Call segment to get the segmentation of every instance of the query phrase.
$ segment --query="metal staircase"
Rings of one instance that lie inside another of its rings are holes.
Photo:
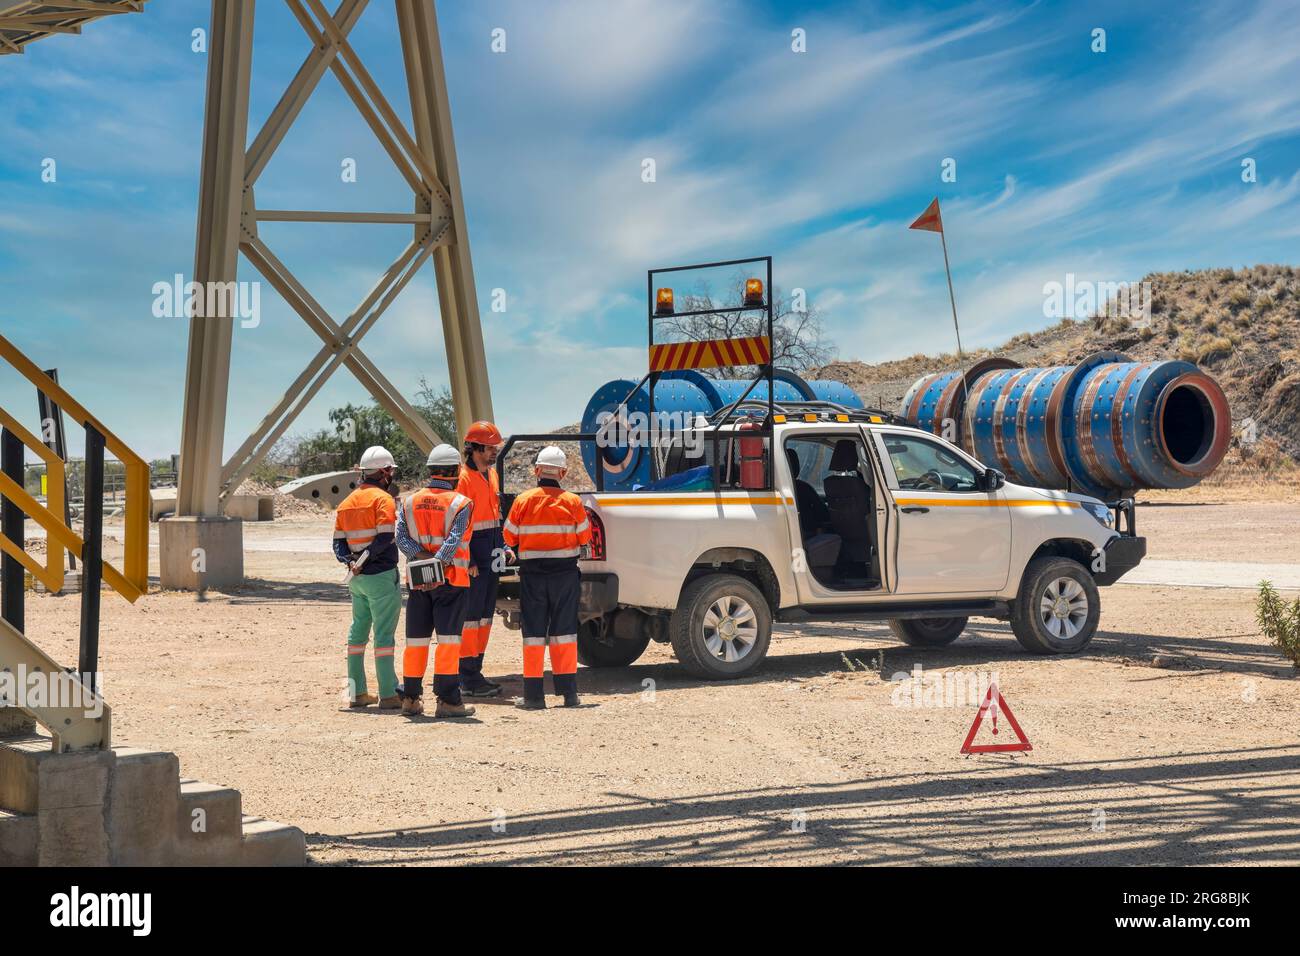
[[[111,710],[98,691],[100,601],[103,583],[132,604],[146,593],[148,581],[149,471],[147,464],[1,335],[0,358],[29,380],[60,413],[70,415],[86,432],[85,511],[81,536],[73,530],[64,510],[64,461],[0,407],[0,679],[0,865],[302,865],[305,861],[305,838],[299,829],[244,815],[238,791],[180,778],[179,760],[171,753],[112,745]],[[81,559],[79,668],[65,668],[25,636],[25,571],[52,593],[63,589],[65,549]],[[106,450],[125,465],[125,551],[121,569],[102,559],[103,483]],[[43,504],[24,489],[25,449],[33,451],[48,466],[47,501]],[[28,516],[47,532],[44,564],[25,549],[25,521]]]

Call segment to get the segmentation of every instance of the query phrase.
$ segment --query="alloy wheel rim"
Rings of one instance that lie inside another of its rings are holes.
[[[1072,577],[1062,576],[1050,582],[1043,591],[1039,607],[1040,622],[1049,635],[1057,640],[1065,641],[1073,639],[1083,630],[1088,616],[1089,606],[1086,592],[1081,584]]]
[[[725,595],[712,603],[705,613],[703,621],[703,635],[705,647],[715,659],[728,663],[735,663],[745,658],[752,650],[758,639],[758,625],[757,616],[750,604],[742,598],[732,595]]]

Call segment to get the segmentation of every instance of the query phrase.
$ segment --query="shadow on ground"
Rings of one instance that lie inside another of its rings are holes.
[[[1029,864],[1033,865],[1192,864],[1295,864],[1300,861],[1300,745],[1256,749],[1047,765],[987,758],[962,771],[900,775],[838,784],[709,793],[670,799],[648,799],[615,791],[593,796],[593,805],[510,817],[493,826],[493,819],[471,819],[401,831],[308,836],[309,849],[352,850],[357,862],[552,864],[558,862],[749,864],[780,862]]]

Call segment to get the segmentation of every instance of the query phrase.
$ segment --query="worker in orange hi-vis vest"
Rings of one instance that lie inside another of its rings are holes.
[[[523,644],[524,696],[516,705],[524,709],[544,709],[544,659],[548,645],[555,693],[563,697],[566,708],[579,706],[576,676],[580,572],[577,559],[591,543],[591,528],[580,497],[561,488],[560,483],[566,473],[567,461],[562,449],[550,445],[539,452],[534,469],[539,486],[516,497],[503,529],[508,561],[517,561],[520,573],[520,597]]]
[[[476,571],[471,561],[470,546],[474,503],[454,490],[460,467],[460,455],[454,447],[444,444],[435,447],[427,459],[429,479],[426,486],[404,499],[397,513],[396,542],[408,559],[408,589],[402,697],[402,712],[410,717],[423,714],[422,683],[427,669],[430,640],[437,638],[434,658],[434,690],[437,700],[436,717],[469,717],[476,711],[462,703],[460,671],[462,628],[471,580]],[[429,565],[434,562],[440,574]]]
[[[491,697],[500,693],[500,685],[482,675],[483,665],[495,610],[500,573],[504,570],[499,479],[495,467],[503,440],[500,432],[492,422],[477,421],[465,433],[463,449],[464,463],[455,489],[473,502],[474,514],[471,554],[476,573],[471,580],[462,635],[460,672],[462,691],[470,697]]]
[[[396,626],[402,602],[397,570],[398,552],[395,542],[395,501],[390,490],[396,467],[392,455],[380,445],[365,450],[360,460],[361,484],[338,506],[332,547],[338,560],[349,567],[348,583],[352,601],[352,622],[348,637],[347,673],[350,706],[359,708],[378,703],[383,710],[400,707],[393,657]],[[367,692],[364,656],[373,626],[375,665],[379,687],[379,698]]]

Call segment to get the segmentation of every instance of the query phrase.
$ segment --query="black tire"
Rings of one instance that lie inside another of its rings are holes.
[[[589,621],[579,627],[577,638],[578,661],[586,667],[601,668],[626,667],[632,664],[643,654],[650,640],[649,630],[642,628],[639,636],[631,640],[616,639],[602,640],[597,636],[598,629],[595,621]]]
[[[906,644],[919,647],[937,647],[949,645],[963,632],[968,621],[967,617],[953,618],[897,619],[888,621],[889,627],[893,634]]]
[[[718,573],[705,575],[690,582],[684,589],[669,624],[670,639],[678,661],[694,676],[710,680],[740,678],[760,666],[768,651],[771,635],[771,612],[765,597],[758,587],[746,579],[732,574]],[[741,633],[750,633],[749,618],[740,622],[741,630],[729,640],[710,628],[707,636],[705,620],[713,606],[724,602],[730,603],[743,602],[752,612],[752,637],[746,642]],[[739,655],[733,661],[724,658],[731,654]]]
[[[1038,654],[1065,654],[1079,652],[1092,640],[1098,625],[1100,609],[1099,593],[1091,574],[1083,565],[1069,558],[1045,556],[1030,561],[1023,575],[1019,594],[1012,609],[1011,626],[1018,641],[1028,651]],[[1053,609],[1044,610],[1043,605],[1054,593],[1058,602],[1064,598],[1068,607],[1057,605],[1064,617],[1059,617]],[[1063,581],[1074,582],[1079,587],[1075,590]],[[1086,607],[1080,607],[1079,598],[1086,603]]]

